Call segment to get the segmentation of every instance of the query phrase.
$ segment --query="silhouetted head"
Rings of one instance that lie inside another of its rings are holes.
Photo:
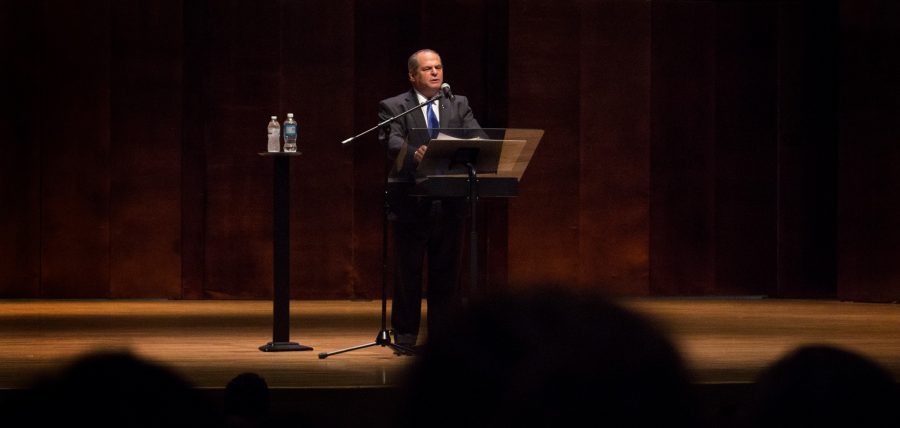
[[[227,385],[225,389],[224,406],[224,412],[226,417],[235,416],[248,420],[262,421],[266,416],[269,409],[269,391],[266,381],[261,377],[254,373],[242,373],[231,380]]]
[[[410,374],[408,398],[399,414],[407,426],[425,423],[435,426],[564,426],[587,423],[594,425],[612,421],[625,421],[629,427],[694,426],[693,401],[682,360],[667,337],[645,318],[595,295],[576,295],[555,288],[495,295],[474,303],[429,338],[425,351]]]
[[[73,425],[111,427],[192,427],[219,426],[221,421],[213,406],[199,395],[185,380],[165,367],[140,359],[128,353],[99,353],[81,357],[57,374],[37,382],[22,407],[16,410],[17,416],[28,422],[28,426],[69,426]]]
[[[895,408],[898,404],[896,387],[891,375],[875,362],[858,353],[825,345],[801,347],[772,364],[759,376],[755,393],[748,403],[744,418],[751,427],[807,427],[840,426],[853,427],[896,426]]]

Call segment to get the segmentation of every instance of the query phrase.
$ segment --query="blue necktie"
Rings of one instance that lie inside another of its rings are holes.
[[[439,124],[438,120],[432,108],[432,103],[427,104],[427,109],[426,113],[427,117],[427,126],[430,131],[429,133],[431,138],[435,138],[438,134]]]

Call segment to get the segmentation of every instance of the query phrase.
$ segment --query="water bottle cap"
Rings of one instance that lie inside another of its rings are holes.
[[[271,116],[272,121],[273,120],[277,119],[277,116]]]
[[[289,118],[293,118],[293,113],[287,113],[287,117]]]

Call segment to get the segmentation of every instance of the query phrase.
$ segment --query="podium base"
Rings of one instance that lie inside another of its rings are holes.
[[[275,352],[298,351],[310,351],[314,349],[308,346],[302,345],[295,342],[270,342],[265,345],[260,346],[258,350],[265,352]]]

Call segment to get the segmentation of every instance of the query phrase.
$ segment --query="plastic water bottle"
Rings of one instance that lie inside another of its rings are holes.
[[[284,123],[284,142],[285,140],[284,149],[285,152],[297,152],[297,144],[296,144],[298,133],[298,129],[297,122],[294,121],[292,113],[288,113],[287,118]]]
[[[277,116],[271,116],[271,119],[269,123],[267,128],[268,142],[268,146],[267,148],[268,152],[280,152],[280,133],[281,129],[278,121],[277,120]]]

